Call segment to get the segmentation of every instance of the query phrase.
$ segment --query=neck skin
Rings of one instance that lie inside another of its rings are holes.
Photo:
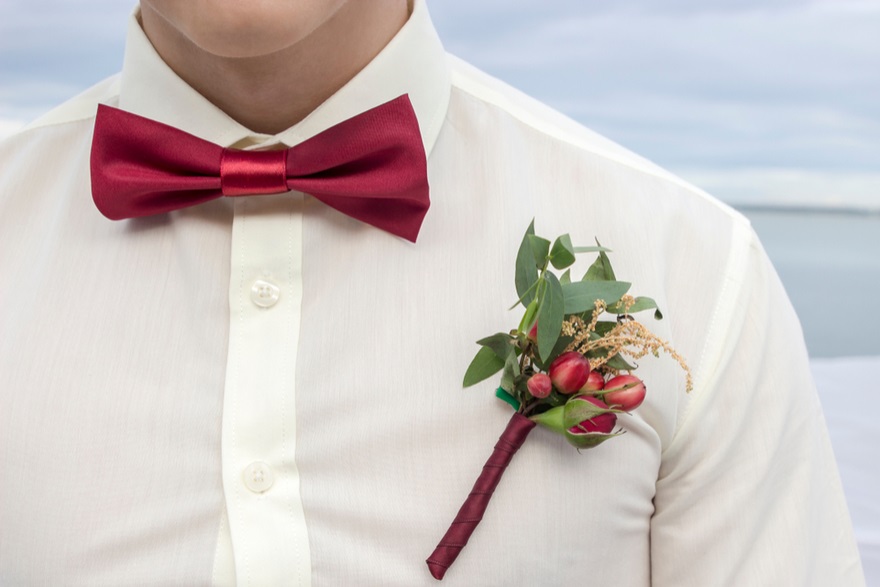
[[[143,2],[141,8],[141,24],[148,38],[162,58],[176,74],[211,102],[245,127],[258,133],[277,134],[299,122],[350,80],[378,54],[407,21],[409,12],[406,0],[355,0],[344,3],[340,9],[307,36],[280,50],[253,57],[222,57],[201,49],[161,15]]]

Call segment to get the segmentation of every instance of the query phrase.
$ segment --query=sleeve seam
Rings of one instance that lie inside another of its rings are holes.
[[[724,361],[725,350],[724,343],[728,338],[731,331],[737,303],[742,297],[747,284],[746,279],[746,265],[755,246],[756,238],[748,220],[742,217],[741,221],[733,224],[730,250],[725,266],[723,282],[707,328],[707,334],[700,353],[694,378],[694,385],[687,405],[679,417],[671,439],[662,453],[663,459],[678,447],[681,432],[691,420],[693,414],[706,395],[707,389],[713,386]]]

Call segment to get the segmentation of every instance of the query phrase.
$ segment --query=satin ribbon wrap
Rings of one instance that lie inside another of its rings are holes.
[[[495,446],[493,452],[485,464],[482,471],[465,501],[446,533],[426,562],[433,577],[438,580],[442,580],[446,572],[456,559],[483,517],[492,495],[509,463],[537,424],[518,413],[514,413]]]
[[[222,151],[220,165],[221,190],[223,195],[231,197],[237,196],[282,193],[287,191],[287,155],[285,151],[256,151],[250,152],[227,148]]]
[[[342,213],[414,242],[429,206],[426,157],[416,117],[408,96],[404,95],[344,121],[288,149],[277,151],[247,151],[227,149],[170,126],[105,105],[99,104],[91,153],[92,197],[100,212],[112,220],[161,214],[227,196],[259,195],[297,190],[308,194]]]

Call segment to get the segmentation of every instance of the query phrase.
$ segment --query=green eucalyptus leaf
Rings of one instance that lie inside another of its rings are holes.
[[[563,284],[571,283],[571,280],[570,269],[566,269],[566,270],[562,275],[560,278],[560,283]]]
[[[570,266],[575,262],[575,254],[571,239],[569,234],[564,234],[556,239],[550,251],[550,259],[553,267],[560,270]]]
[[[506,364],[510,362],[510,370],[514,377],[520,377],[521,373],[519,364],[518,353],[513,353],[508,356],[506,360]]]
[[[558,406],[542,413],[531,416],[530,419],[543,426],[559,433],[564,433],[565,429],[563,425],[563,418],[564,406]]]
[[[553,389],[548,397],[541,401],[552,407],[562,406],[566,403],[570,396],[561,394],[557,390]]]
[[[616,279],[609,259],[604,250],[601,250],[596,260],[590,267],[582,279],[582,281],[615,281]]]
[[[528,305],[518,328],[519,332],[528,333],[534,323],[537,316],[538,306],[538,301],[534,298]]]
[[[590,335],[595,334],[599,337],[603,336],[612,330],[617,325],[617,321],[597,321],[595,331]]]
[[[553,389],[548,397],[541,399],[537,401],[538,405],[535,410],[535,414],[543,412],[556,407],[563,406],[570,397],[569,395],[560,394],[559,392]]]
[[[634,302],[627,312],[621,302],[618,302],[607,307],[606,311],[613,314],[635,313],[649,309],[655,309],[655,318],[660,319],[662,319],[662,315],[660,312],[656,303],[653,299],[646,297],[640,296],[635,298]],[[659,318],[657,316],[659,313]]]
[[[511,353],[506,357],[504,365],[501,380],[501,387],[507,390],[511,391],[514,389],[515,379],[520,373],[518,361],[515,353]]]
[[[522,374],[515,379],[515,384],[514,389],[510,392],[517,398],[527,398],[532,396],[528,391],[528,377]]]
[[[602,263],[601,258],[597,258],[589,268],[580,281],[601,281],[605,280],[605,273],[604,266]]]
[[[608,248],[600,246],[575,246],[572,250],[576,253],[603,252],[612,252],[612,250]]]
[[[490,348],[500,360],[505,360],[510,356],[515,354],[515,350],[514,343],[516,339],[508,333],[498,333],[476,341],[479,345]]]
[[[618,353],[611,357],[606,363],[607,366],[613,369],[621,371],[623,370],[628,371],[636,370],[636,366],[630,364]]]
[[[465,374],[463,382],[463,387],[467,388],[486,379],[501,370],[504,366],[505,362],[497,356],[491,348],[487,347],[481,347],[472,361]]]
[[[578,314],[593,310],[596,299],[601,299],[608,303],[616,303],[629,289],[631,284],[627,282],[611,281],[582,281],[561,285],[564,295],[564,314]]]
[[[609,349],[602,347],[597,347],[599,348],[594,348],[584,354],[589,359],[604,359],[608,355]]]
[[[612,281],[616,279],[610,260],[605,251],[599,251],[599,258],[602,259],[603,264],[605,271],[605,278]]]
[[[565,302],[562,286],[554,274],[548,271],[544,275],[546,286],[546,292],[539,311],[538,320],[537,338],[538,354],[542,361],[547,360],[559,337],[565,312]]]
[[[527,236],[530,248],[532,252],[534,262],[537,269],[541,269],[544,267],[550,251],[550,241],[542,237],[531,234]]]
[[[533,287],[538,278],[538,273],[534,261],[528,239],[529,235],[534,235],[534,220],[532,220],[522,240],[517,254],[516,263],[515,283],[517,295],[525,307],[535,298],[535,293]]]
[[[514,410],[518,411],[520,408],[520,402],[516,400],[513,396],[503,389],[502,387],[497,388],[495,393],[497,397],[512,406]]]

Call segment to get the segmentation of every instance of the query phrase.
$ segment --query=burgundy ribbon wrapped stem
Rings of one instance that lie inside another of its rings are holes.
[[[495,446],[494,451],[485,464],[470,493],[441,541],[426,562],[434,579],[442,580],[446,572],[456,559],[483,517],[492,495],[510,461],[522,445],[536,424],[521,414],[515,412]]]

